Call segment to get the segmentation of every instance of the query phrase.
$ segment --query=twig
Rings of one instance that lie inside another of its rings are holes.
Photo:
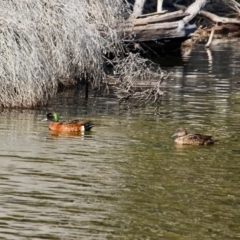
[[[208,48],[209,48],[212,42],[212,41],[215,31],[214,26],[211,30],[211,33],[207,43],[206,43],[205,47]]]

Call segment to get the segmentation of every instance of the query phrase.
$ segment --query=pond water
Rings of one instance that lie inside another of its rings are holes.
[[[91,97],[87,102],[72,93],[57,96],[47,107],[36,110],[3,110],[0,115],[0,228],[0,239],[175,239],[179,240],[206,239],[240,239],[240,146],[239,142],[240,124],[240,44],[236,42],[223,42],[212,46],[207,50],[202,46],[196,46],[189,55],[180,58],[174,57],[167,57],[161,60],[162,68],[173,72],[172,76],[163,84],[164,97],[161,105],[121,108],[115,99]],[[41,121],[45,116],[45,112],[58,111],[62,118],[81,118],[94,120],[95,125],[92,131],[83,135],[75,135],[53,134],[48,131],[48,123]],[[174,145],[170,137],[179,126],[185,127],[190,131],[213,135],[218,141],[215,145],[201,147],[191,146],[179,147]]]

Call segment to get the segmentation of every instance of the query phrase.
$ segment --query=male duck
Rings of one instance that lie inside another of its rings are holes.
[[[187,133],[186,129],[182,128],[178,128],[176,131],[176,133],[172,135],[172,138],[175,138],[174,142],[177,144],[186,145],[207,145],[212,144],[215,142],[212,138],[212,136],[203,135],[201,134],[197,134]]]
[[[90,121],[73,120],[65,121],[60,121],[59,123],[59,117],[57,113],[55,112],[51,112],[53,113],[47,113],[46,117],[47,118],[43,120],[48,120],[52,121],[49,126],[49,129],[53,131],[62,132],[82,132],[90,130],[93,126],[92,122]]]

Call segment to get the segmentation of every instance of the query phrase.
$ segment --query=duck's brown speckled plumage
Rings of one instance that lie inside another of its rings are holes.
[[[175,134],[172,135],[172,138],[175,138],[174,142],[177,144],[186,145],[207,145],[212,144],[215,142],[212,138],[212,136],[205,135],[201,134],[197,134],[187,133],[186,129],[182,128],[178,128],[175,133]]]

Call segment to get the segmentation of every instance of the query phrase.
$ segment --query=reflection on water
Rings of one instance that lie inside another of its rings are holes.
[[[0,189],[1,204],[0,209],[0,239],[7,239],[185,239],[239,239],[240,194],[239,185],[240,158],[239,142],[240,120],[239,70],[237,66],[240,59],[237,45],[227,43],[220,47],[213,46],[210,53],[201,46],[196,47],[181,66],[166,64],[173,74],[169,80],[165,82],[162,89],[165,93],[162,104],[158,106],[142,107],[132,107],[120,109],[115,99],[91,98],[87,102],[71,94],[57,97],[45,109],[33,110],[5,110],[0,113]],[[46,112],[58,111],[63,118],[85,118],[94,121],[94,127],[90,133],[73,135],[51,133],[48,129],[48,122],[41,122]],[[212,146],[175,146],[170,137],[180,125],[185,127],[190,131],[213,135],[219,142]]]

